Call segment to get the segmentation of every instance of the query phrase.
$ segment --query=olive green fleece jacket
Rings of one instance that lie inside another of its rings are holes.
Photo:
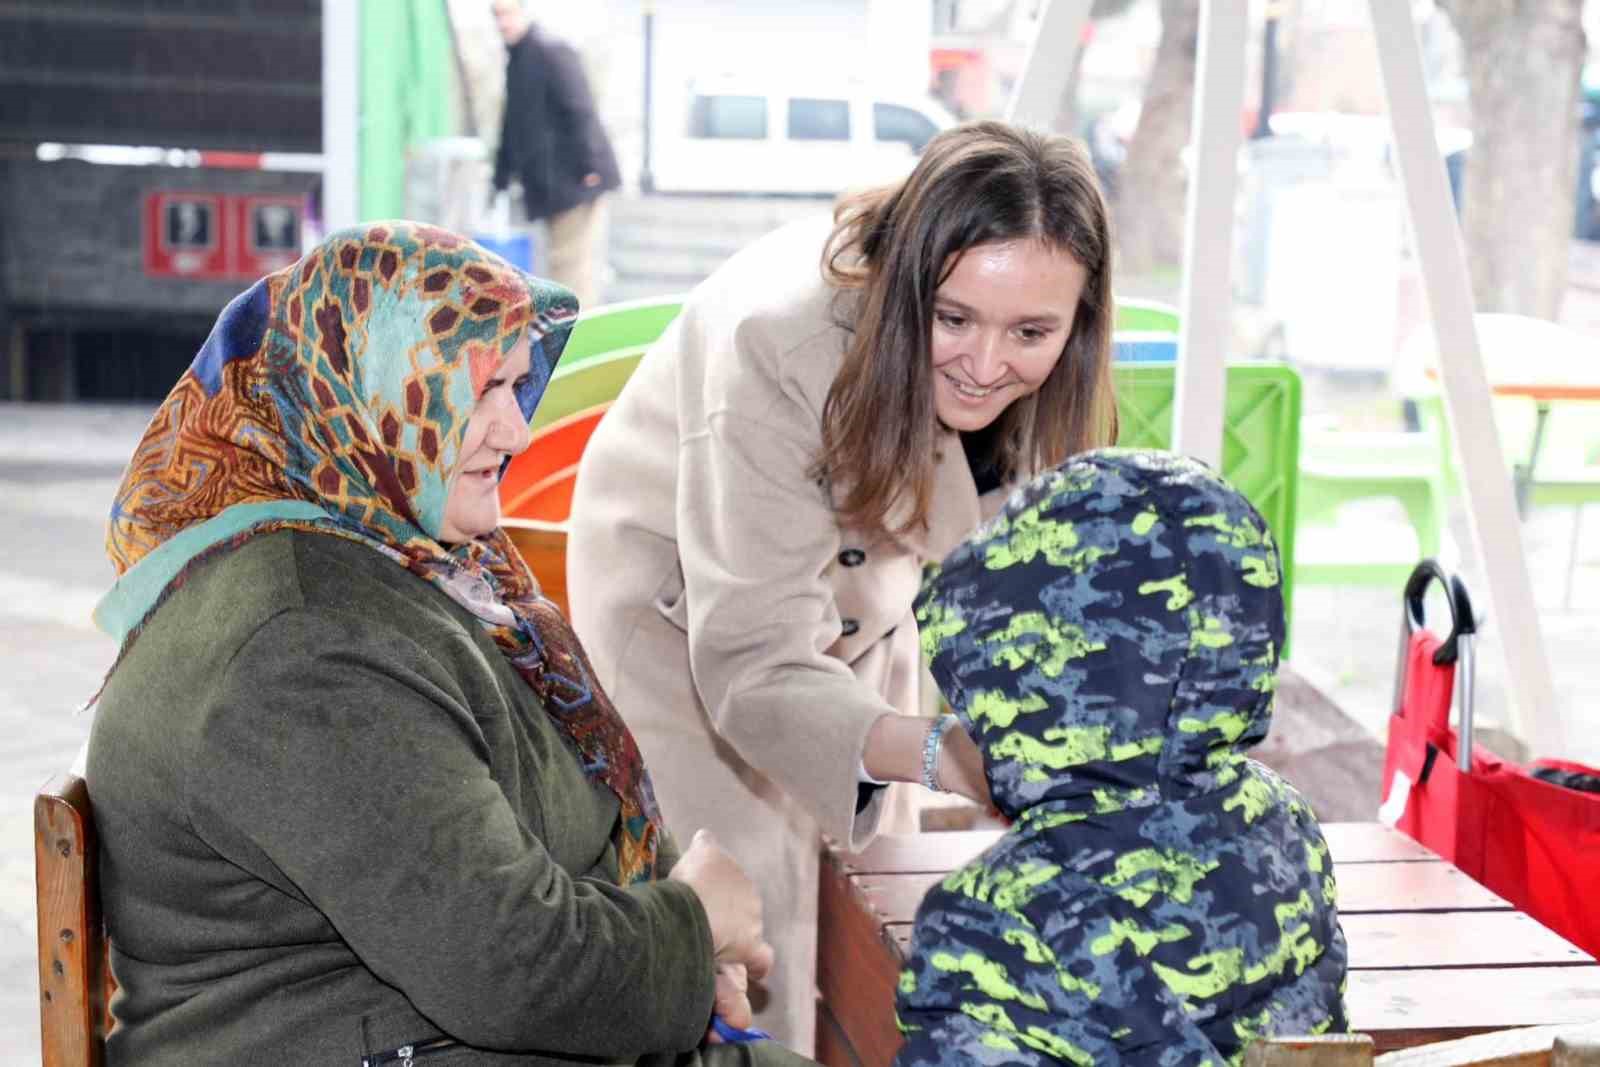
[[[328,536],[283,531],[261,536],[200,565],[155,613],[100,697],[89,750],[88,781],[100,838],[100,880],[118,991],[108,1048],[112,1064],[356,1064],[407,1045],[419,1045],[418,1065],[603,1062],[800,1062],[770,1043],[696,1051],[713,1005],[713,964],[707,916],[693,891],[676,882],[618,888],[612,835],[619,809],[613,793],[586,780],[563,735],[474,618],[433,587],[364,545]]]

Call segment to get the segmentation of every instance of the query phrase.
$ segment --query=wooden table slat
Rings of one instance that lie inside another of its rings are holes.
[[[1409,970],[1352,970],[1347,983],[1346,1003],[1354,1029],[1373,1034],[1379,1052],[1516,1026],[1588,1023],[1600,1019],[1600,964],[1583,967],[1525,968],[1510,972],[1495,969]]]
[[[1321,827],[1335,864],[1406,861],[1439,861],[1440,857],[1404,834],[1378,823],[1363,822],[1359,823],[1323,823]]]
[[[1517,967],[1594,963],[1593,958],[1525,914],[1514,911],[1479,911],[1475,912],[1413,913],[1395,912],[1341,916],[1340,921],[1347,938],[1350,969],[1462,967]]]
[[[1334,871],[1338,890],[1338,907],[1341,915],[1386,911],[1429,911],[1512,910],[1511,904],[1452,865],[1442,860],[1382,863],[1370,862],[1335,863]]]

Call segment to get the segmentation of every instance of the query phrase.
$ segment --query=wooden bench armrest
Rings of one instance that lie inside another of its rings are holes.
[[[104,1038],[109,1029],[108,1002],[112,986],[96,878],[97,847],[91,806],[85,780],[69,772],[54,779],[35,796],[34,811],[39,980],[43,1058],[44,1067],[96,1067],[103,1062]]]

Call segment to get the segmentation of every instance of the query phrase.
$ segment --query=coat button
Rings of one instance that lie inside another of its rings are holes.
[[[839,562],[846,567],[855,567],[860,565],[865,561],[866,555],[863,550],[856,548],[849,548],[842,551],[838,557]]]
[[[847,637],[852,636],[858,632],[860,628],[860,624],[857,620],[847,618],[842,620],[842,636]]]

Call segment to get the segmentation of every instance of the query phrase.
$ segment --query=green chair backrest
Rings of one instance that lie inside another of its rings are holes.
[[[1221,473],[1255,505],[1271,528],[1280,551],[1286,620],[1292,622],[1295,522],[1298,481],[1301,384],[1297,372],[1289,366],[1269,363],[1247,363],[1227,366]],[[1175,365],[1168,364],[1132,363],[1113,365],[1120,425],[1118,444],[1127,447],[1167,449],[1171,447]]]
[[[569,414],[615,400],[649,345],[640,345],[597,355],[575,366],[568,367],[563,359],[542,398],[530,426],[535,432]]]
[[[656,340],[680,311],[683,297],[675,296],[644,299],[601,306],[579,316],[559,363],[559,369],[572,369],[594,358],[600,358],[621,349],[647,346]]]
[[[1177,308],[1155,301],[1127,298],[1115,298],[1114,332],[1118,333],[1131,332],[1151,332],[1169,334],[1176,334],[1179,330],[1180,317]]]
[[[681,309],[682,297],[670,296],[601,306],[580,315],[530,426],[537,431],[568,414],[614,400],[646,349],[659,337]]]

